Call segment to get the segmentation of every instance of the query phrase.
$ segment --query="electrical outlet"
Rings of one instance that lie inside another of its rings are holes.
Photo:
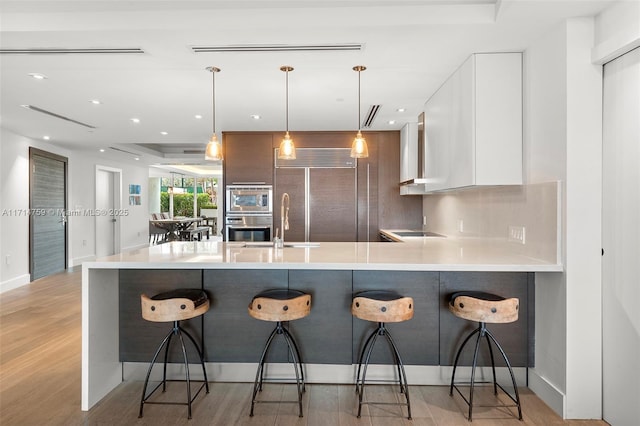
[[[11,257],[10,255],[6,255],[5,259],[6,265],[10,265],[11,263]]]
[[[86,246],[87,244],[87,240],[82,240],[82,246]]]
[[[508,240],[513,242],[517,242],[523,244],[525,244],[525,240],[526,230],[524,226],[516,226],[510,225],[509,228],[509,233]]]
[[[465,232],[464,231],[464,224],[463,219],[458,219],[458,231],[461,233]]]

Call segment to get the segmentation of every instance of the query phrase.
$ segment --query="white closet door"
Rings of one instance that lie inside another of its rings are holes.
[[[603,246],[604,252],[602,268],[603,304],[603,418],[613,426],[638,425],[640,421],[640,47],[605,65],[604,72],[603,136]]]

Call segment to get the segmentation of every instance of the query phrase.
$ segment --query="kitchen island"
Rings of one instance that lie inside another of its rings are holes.
[[[279,249],[261,243],[173,242],[83,263],[82,330],[82,410],[88,410],[121,382],[141,377],[149,358],[149,350],[167,330],[165,324],[149,324],[140,317],[139,296],[143,291],[149,294],[179,287],[205,288],[212,300],[211,310],[198,321],[188,321],[202,339],[210,381],[252,381],[260,347],[272,326],[248,317],[247,306],[253,295],[267,288],[295,288],[312,293],[312,311],[310,316],[292,324],[292,331],[299,340],[309,382],[353,383],[355,355],[370,324],[352,318],[349,307],[352,295],[360,290],[381,288],[394,289],[415,299],[415,318],[392,329],[407,367],[410,382],[420,384],[445,384],[449,375],[453,349],[469,325],[447,313],[446,294],[461,289],[474,289],[507,293],[521,299],[521,314],[518,322],[506,325],[495,333],[505,337],[505,345],[522,381],[527,367],[533,365],[533,299],[534,283],[532,272],[555,272],[563,270],[561,264],[521,255],[508,242],[470,239],[435,238],[405,243],[335,243],[299,244]],[[373,362],[380,365],[370,371],[383,379],[394,372],[388,366],[388,354],[382,353]],[[285,366],[286,353],[274,353],[272,371]]]

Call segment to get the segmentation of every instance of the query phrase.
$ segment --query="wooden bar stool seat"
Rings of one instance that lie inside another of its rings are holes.
[[[498,387],[516,404],[507,406],[503,404],[497,406],[502,407],[517,407],[519,420],[522,420],[522,413],[518,389],[512,367],[505,352],[493,335],[486,327],[486,323],[509,323],[517,321],[519,309],[519,300],[515,298],[506,298],[491,293],[472,291],[465,291],[451,294],[449,300],[449,310],[457,317],[479,323],[478,327],[471,332],[464,340],[457,352],[454,363],[450,387],[450,395],[453,396],[453,390],[456,390],[468,405],[468,420],[472,422],[474,385],[478,383],[488,383],[475,381],[475,375],[480,341],[485,338],[489,351],[493,376],[493,385],[494,395],[497,395]],[[455,383],[455,374],[460,356],[466,344],[474,334],[478,334],[476,341],[473,358],[470,382]],[[492,343],[497,347],[505,362],[510,374],[515,396],[506,391],[496,380],[495,362],[492,347]],[[457,386],[464,383],[470,386],[468,399]]]
[[[148,368],[142,392],[139,413],[139,418],[143,417],[144,404],[188,405],[188,418],[192,419],[192,403],[204,387],[209,394],[209,389],[203,354],[192,335],[180,325],[180,321],[186,320],[200,316],[209,310],[210,304],[208,296],[203,290],[195,289],[178,289],[158,294],[152,297],[142,294],[141,299],[142,316],[145,320],[153,322],[173,322],[173,327],[158,347]],[[148,401],[150,397],[162,386],[162,392],[166,392],[167,376],[167,362],[171,341],[175,335],[179,340],[184,363],[187,397],[185,402]],[[194,380],[190,380],[189,363],[183,336],[187,336],[188,340],[192,343],[199,356],[204,378],[199,388],[192,397],[191,384]],[[163,376],[162,381],[147,395],[147,388],[152,369],[163,347],[164,351]]]
[[[262,292],[253,298],[248,308],[249,315],[257,320],[276,322],[275,328],[268,337],[260,358],[256,375],[252,397],[250,416],[254,416],[254,404],[259,403],[279,403],[286,402],[297,403],[299,407],[299,417],[303,417],[302,400],[302,394],[305,390],[303,365],[297,343],[289,331],[282,323],[303,318],[309,315],[311,307],[311,295],[298,290],[286,289],[275,289]],[[277,381],[277,379],[264,379],[264,366],[266,357],[273,341],[277,335],[283,336],[294,367],[298,396],[297,401],[265,400],[257,400],[256,398],[265,381]]]
[[[361,418],[362,404],[393,405],[407,405],[408,420],[412,418],[407,377],[399,351],[389,331],[385,326],[385,323],[394,323],[406,321],[412,318],[414,312],[413,299],[409,297],[404,297],[394,291],[372,290],[357,293],[353,299],[351,307],[352,315],[362,320],[379,323],[377,328],[370,333],[365,342],[359,358],[356,379],[356,392],[358,396],[358,412],[357,417]],[[377,340],[378,336],[384,336],[392,349],[398,374],[398,382],[400,386],[400,393],[404,394],[406,403],[393,403],[364,401],[364,388],[367,370],[373,349]]]

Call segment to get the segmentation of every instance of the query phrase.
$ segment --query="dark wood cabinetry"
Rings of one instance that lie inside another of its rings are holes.
[[[151,297],[162,292],[184,288],[202,289],[202,270],[119,270],[119,285],[120,361],[150,362],[156,348],[171,329],[172,323],[156,322],[149,322],[142,318],[140,295],[145,294]],[[198,343],[202,348],[202,333],[203,327],[202,316],[182,323],[183,327],[197,339]],[[179,345],[173,345],[170,355],[170,360],[176,360],[181,363],[182,355],[179,351]],[[186,345],[188,352],[189,359],[197,359],[198,355],[191,345]]]
[[[387,324],[406,365],[451,365],[457,348],[464,336],[477,325],[456,317],[448,311],[448,294],[464,289],[493,292],[506,297],[518,297],[520,301],[519,320],[513,323],[489,325],[515,367],[534,366],[534,274],[519,272],[440,272],[418,271],[274,270],[205,269],[201,270],[121,270],[119,275],[120,335],[120,360],[130,362],[149,362],[155,348],[170,329],[170,324],[149,322],[142,319],[140,308],[140,293],[151,295],[176,288],[203,288],[210,297],[211,309],[201,317],[183,322],[183,326],[203,341],[206,362],[254,363],[258,361],[265,341],[274,327],[274,323],[256,320],[248,315],[247,308],[252,298],[263,290],[278,288],[293,288],[312,294],[312,309],[308,317],[288,323],[299,344],[303,359],[310,364],[328,364],[349,365],[356,363],[364,338],[376,324],[353,318],[350,311],[351,298],[361,290],[393,289],[414,299],[415,313],[411,320],[397,324]],[[392,359],[385,345],[378,345],[372,359],[373,364],[391,363]],[[275,345],[269,356],[268,362],[286,362],[288,356],[284,345]],[[483,366],[488,359],[483,353],[479,361]],[[469,364],[468,354],[463,357],[461,365]],[[189,354],[190,359],[196,359],[196,354]]]
[[[402,295],[412,297],[414,301],[414,317],[410,320],[396,324],[391,323],[386,325],[399,349],[404,363],[416,365],[438,365],[438,354],[433,349],[439,346],[439,312],[440,308],[437,298],[439,283],[439,272],[389,271],[353,271],[353,294],[368,290],[388,290],[392,289]],[[357,363],[362,347],[367,336],[377,327],[377,323],[373,323],[353,318],[353,364]],[[376,349],[371,358],[371,364],[393,364],[393,356],[387,344],[376,345]]]
[[[354,185],[345,184],[354,180],[341,177],[346,171],[337,169],[317,170],[313,171],[318,196],[311,200],[311,211],[315,219],[309,222],[313,228],[313,234],[309,239],[315,241],[377,241],[379,228],[420,228],[422,221],[422,197],[403,197],[399,195],[398,187],[400,172],[400,133],[396,131],[364,133],[369,146],[369,157],[357,160]],[[280,202],[282,193],[287,192],[291,196],[292,206],[289,219],[291,228],[288,234],[290,241],[305,241],[304,209],[299,207],[304,202],[305,186],[304,171],[300,169],[274,169],[274,149],[282,135],[277,132],[232,132],[223,134],[223,147],[225,151],[224,172],[225,184],[253,182],[263,182],[274,185],[274,229],[280,227]],[[295,132],[292,136],[298,148],[349,148],[354,136],[353,132]]]
[[[209,295],[211,299],[211,311],[204,316],[204,340],[205,356],[208,361],[223,362],[258,362],[265,342],[274,327],[274,323],[256,320],[248,315],[248,306],[253,297],[260,292],[268,289],[287,288],[288,282],[288,270],[205,270],[203,278],[204,289]],[[286,362],[287,357],[286,349],[281,345],[275,345],[269,355],[268,362]]]
[[[260,132],[232,132],[223,134],[223,151],[224,161],[223,172],[226,185],[231,184],[256,183],[273,184],[273,159],[274,151],[272,145],[273,134]]]

